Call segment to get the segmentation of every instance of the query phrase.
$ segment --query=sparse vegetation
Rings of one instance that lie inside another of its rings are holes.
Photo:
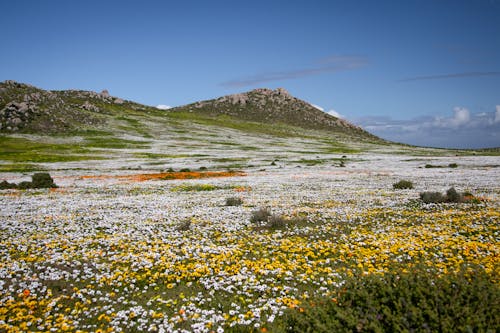
[[[239,206],[243,204],[243,200],[241,198],[237,197],[228,197],[230,198],[226,198],[226,206]]]
[[[427,164],[426,163],[425,168],[447,168],[445,167],[452,168],[457,168],[458,166],[459,165],[455,163],[451,163],[446,166],[442,165],[440,165]]]
[[[282,215],[277,214],[273,214],[268,217],[266,226],[272,229],[277,229],[285,227],[289,221]]]
[[[191,228],[192,224],[192,220],[190,219],[186,219],[182,221],[181,221],[177,227],[177,230],[180,231],[189,231]]]
[[[296,216],[289,218],[284,215],[278,214],[273,214],[269,208],[264,207],[254,211],[253,210],[250,220],[253,223],[260,223],[265,222],[264,226],[271,229],[279,229],[292,224],[297,225],[304,224],[308,220],[304,217]]]
[[[401,180],[398,182],[393,184],[393,188],[396,189],[411,189],[413,188],[413,184],[411,181],[405,180]]]
[[[263,222],[267,222],[269,218],[271,215],[271,210],[268,208],[266,206],[255,211],[253,211],[250,220],[250,222],[254,223]]]
[[[172,191],[176,192],[177,191],[185,191],[183,192],[192,191],[212,191],[218,189],[220,189],[220,187],[210,184],[181,184],[183,185],[176,186],[172,188]]]

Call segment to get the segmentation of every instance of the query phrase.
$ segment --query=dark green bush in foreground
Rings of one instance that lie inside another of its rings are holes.
[[[438,275],[432,268],[422,267],[406,273],[391,272],[384,275],[369,275],[350,278],[338,293],[334,297],[313,299],[309,304],[300,309],[290,309],[283,318],[283,326],[286,332],[498,332],[500,328],[500,287],[494,279],[480,268],[473,273],[460,272],[456,274]]]
[[[412,189],[413,187],[413,183],[410,181],[405,180],[401,180],[398,182],[393,184],[393,188],[396,189]]]

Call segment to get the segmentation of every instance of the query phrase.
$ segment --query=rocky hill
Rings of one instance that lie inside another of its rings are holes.
[[[0,132],[35,132],[41,134],[59,133],[81,129],[97,127],[105,124],[109,115],[113,114],[120,109],[146,110],[147,107],[112,96],[105,90],[100,93],[79,90],[49,91],[40,89],[30,85],[11,81],[0,82]]]
[[[172,111],[185,110],[214,116],[217,115],[225,115],[250,121],[270,123],[280,123],[309,129],[318,130],[336,131],[373,136],[360,128],[346,121],[323,112],[306,102],[290,95],[285,89],[279,88],[274,90],[261,88],[247,92],[224,96],[217,99],[202,101],[172,109]]]
[[[375,136],[348,122],[330,115],[319,110],[308,103],[292,96],[284,89],[256,89],[248,92],[230,95],[211,100],[197,102],[165,111],[112,96],[105,89],[100,93],[78,90],[49,91],[13,81],[0,82],[0,132],[9,133],[29,133],[44,134],[65,133],[74,131],[104,129],[112,132],[123,127],[123,120],[142,126],[142,133],[147,133],[148,127],[143,124],[160,121],[166,123],[177,114],[192,115],[185,120],[197,121],[196,117],[203,117],[213,119],[211,124],[224,127],[224,122],[219,122],[221,116],[240,122],[246,122],[284,125],[305,129],[352,135],[353,140],[365,139],[378,140]]]

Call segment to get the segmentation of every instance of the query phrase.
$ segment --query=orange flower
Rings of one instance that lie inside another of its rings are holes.
[[[24,297],[28,297],[30,294],[30,290],[26,289],[24,290],[23,291],[23,295]]]
[[[262,327],[261,330],[261,332],[267,332],[268,331],[266,327]]]

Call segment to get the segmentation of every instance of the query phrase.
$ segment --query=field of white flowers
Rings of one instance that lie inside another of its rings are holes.
[[[273,329],[274,323],[289,309],[300,308],[310,297],[334,294],[348,276],[381,274],[395,263],[409,266],[421,261],[445,273],[454,271],[464,264],[479,265],[500,281],[500,159],[496,157],[415,157],[399,155],[360,154],[342,168],[335,163],[299,167],[277,163],[264,168],[247,169],[242,173],[203,178],[173,177],[167,179],[139,176],[145,170],[118,170],[95,172],[90,176],[80,170],[50,172],[59,189],[5,190],[0,192],[0,331],[11,332],[41,331],[104,332],[156,331],[161,332],[220,332],[242,326],[263,332]],[[419,201],[419,191],[444,191],[453,186],[458,190],[471,192],[478,200],[459,204],[425,204]],[[280,226],[270,226],[263,222],[251,222],[252,212],[265,207],[285,222]],[[402,179],[413,181],[414,189],[396,190],[392,185]],[[226,198],[240,197],[242,205],[227,206]],[[15,181],[25,178],[4,174],[6,180]]]

